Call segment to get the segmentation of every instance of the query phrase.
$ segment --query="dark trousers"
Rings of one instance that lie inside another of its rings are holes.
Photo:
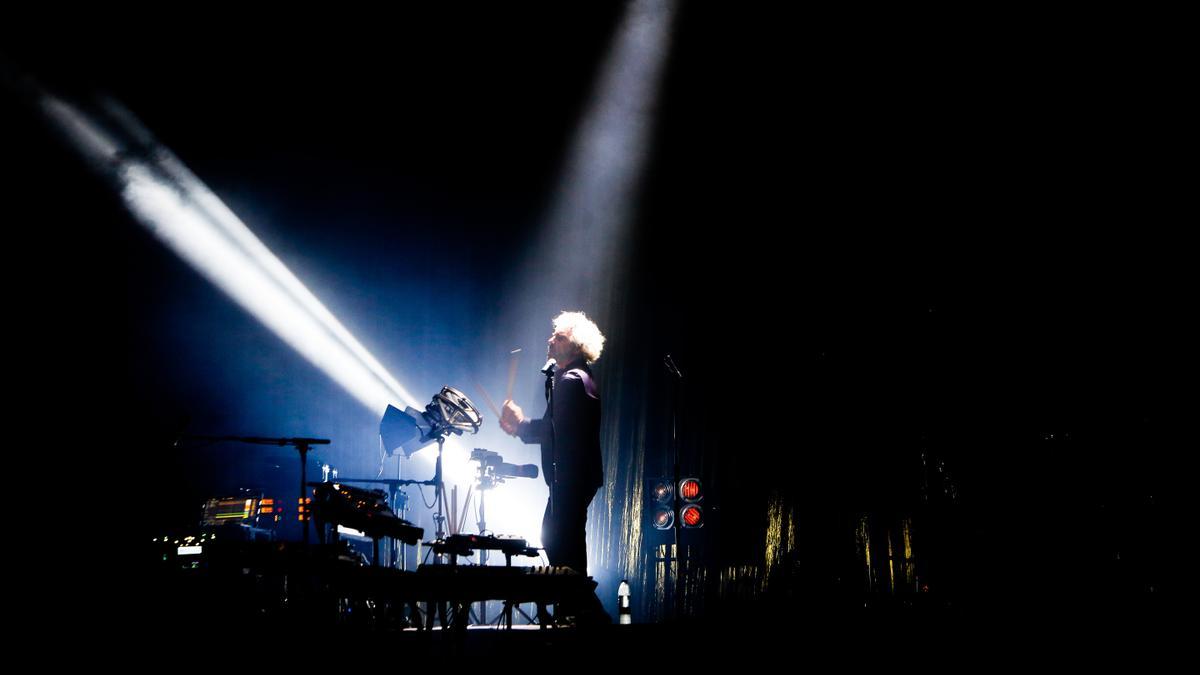
[[[587,575],[586,524],[588,507],[598,488],[572,491],[560,490],[554,495],[556,508],[552,511],[549,499],[544,516],[542,530],[543,545],[551,565],[570,567],[582,575]],[[555,617],[568,616],[576,617],[580,624],[610,624],[612,620],[605,610],[596,594],[590,590],[575,597],[566,598],[556,605]]]
[[[583,575],[587,575],[586,527],[588,507],[597,489],[585,490],[567,490],[560,488],[552,496],[556,502],[552,511],[550,498],[547,503],[542,526],[542,541],[551,565],[570,567]]]

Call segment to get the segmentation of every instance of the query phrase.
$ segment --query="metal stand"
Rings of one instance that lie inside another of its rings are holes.
[[[310,512],[308,498],[307,500],[308,490],[306,477],[307,455],[310,448],[307,443],[297,443],[295,446],[299,454],[300,462],[300,489],[298,505],[298,513],[302,507],[305,515],[302,521],[303,541],[307,547],[310,543],[310,528],[309,524],[312,516]]]
[[[664,364],[671,377],[674,395],[671,407],[671,443],[673,455],[672,489],[673,501],[673,512],[676,518],[673,529],[673,547],[675,562],[672,584],[673,597],[672,608],[673,618],[678,618],[681,613],[682,595],[682,571],[679,556],[680,547],[679,540],[680,522],[678,522],[680,505],[679,485],[680,481],[680,453],[678,435],[678,410],[683,391],[683,376],[670,355],[664,356]],[[670,570],[670,565],[666,564],[666,569]]]
[[[551,518],[555,516],[557,473],[557,460],[555,440],[554,411],[554,383],[555,367],[551,363],[545,370],[546,381],[545,385],[546,397],[548,405],[550,428],[549,437],[552,476],[549,485],[549,510]]]
[[[445,488],[443,476],[443,455],[445,435],[440,433],[437,439],[438,453],[435,465],[435,478],[434,476],[436,510],[433,516],[435,524],[435,541],[445,541],[445,516],[444,512]],[[434,609],[444,629],[447,625],[447,607],[445,602],[437,602],[435,607],[435,603],[431,601],[426,604],[426,630],[433,630]],[[442,559],[445,554],[434,551],[432,565],[444,564]],[[454,556],[451,554],[451,564],[455,563]]]
[[[397,462],[397,473],[396,482],[388,484],[389,496],[389,502],[394,513],[403,520],[407,520],[407,508],[408,496],[401,486],[412,483],[403,481],[402,474],[402,465],[403,459],[398,457]],[[406,544],[402,541],[393,540],[392,545],[389,549],[389,558],[388,563],[391,568],[407,571]]]
[[[486,531],[486,492],[494,487],[493,479],[486,475],[480,477],[479,490],[479,517],[477,521],[477,530],[480,535],[484,535]],[[487,600],[479,602],[478,617],[478,623],[483,624],[488,623],[487,616]],[[490,551],[482,548],[479,552],[481,566],[486,566],[489,558]],[[511,555],[506,555],[506,566],[511,567]],[[511,610],[508,610],[508,623],[511,628]],[[469,508],[469,502],[463,508]]]

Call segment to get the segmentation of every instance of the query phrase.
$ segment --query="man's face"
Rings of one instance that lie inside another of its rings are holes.
[[[563,366],[575,359],[580,354],[580,349],[570,341],[570,332],[560,330],[553,333],[548,340],[547,356],[556,360],[559,365]]]

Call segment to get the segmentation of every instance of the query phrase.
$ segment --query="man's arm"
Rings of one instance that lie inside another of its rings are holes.
[[[522,409],[510,400],[504,402],[501,414],[500,425],[503,430],[510,435],[519,437],[524,443],[531,444],[549,443],[552,427],[549,421],[544,419],[528,419],[524,417]]]
[[[547,420],[543,419],[526,419],[519,424],[517,428],[517,435],[525,444],[541,444],[550,442],[551,426]]]

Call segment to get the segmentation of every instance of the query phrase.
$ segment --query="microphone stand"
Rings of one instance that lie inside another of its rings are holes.
[[[389,485],[390,497],[393,511],[402,520],[406,520],[408,496],[401,487],[403,478],[402,463],[402,457],[397,457],[397,483]],[[389,551],[390,555],[389,566],[400,571],[407,571],[406,543],[393,539],[392,546]]]
[[[683,390],[683,376],[670,355],[664,357],[664,364],[671,377],[674,393],[671,409],[671,443],[673,455],[673,509],[676,519],[680,517],[679,513],[680,503],[679,489],[680,475],[680,453],[678,435],[678,409]],[[672,611],[674,618],[678,621],[682,604],[682,558],[679,539],[681,523],[676,520],[673,528],[673,541],[675,569],[673,583],[673,596]]]
[[[546,377],[545,387],[550,423],[549,437],[551,462],[553,470],[553,477],[549,484],[550,496],[549,510],[551,518],[555,517],[556,505],[556,485],[558,481],[556,445],[555,440],[554,401],[554,378],[557,362],[553,359],[549,359],[541,371]]]

